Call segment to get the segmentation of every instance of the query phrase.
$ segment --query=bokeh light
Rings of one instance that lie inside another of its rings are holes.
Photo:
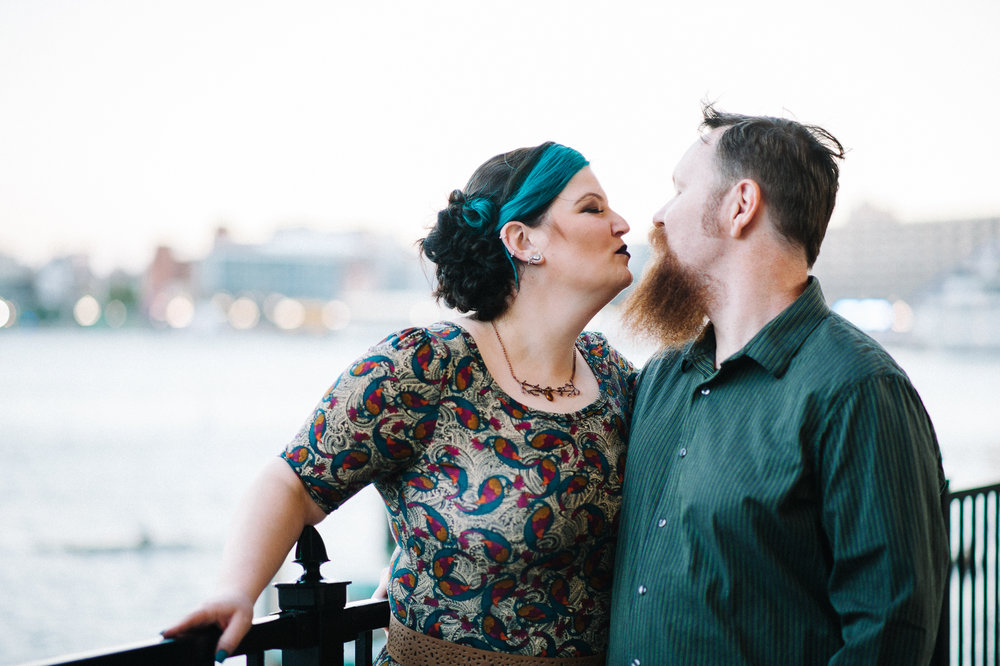
[[[271,312],[271,321],[279,328],[286,331],[298,329],[304,324],[306,317],[306,308],[302,303],[296,300],[288,298],[282,298],[275,303]]]
[[[85,327],[89,327],[94,325],[99,321],[101,314],[101,307],[97,299],[90,295],[85,295],[78,300],[74,306],[73,311],[74,318],[78,325]]]
[[[260,319],[260,310],[256,303],[250,298],[245,296],[235,299],[227,310],[227,317],[229,322],[232,327],[238,330],[247,330],[256,327]]]
[[[904,301],[900,300],[893,303],[892,308],[893,316],[892,331],[899,333],[907,333],[912,331],[915,321],[915,315],[911,306]]]
[[[0,328],[3,328],[12,326],[16,318],[16,310],[13,304],[3,299],[0,299]]]
[[[127,307],[122,301],[116,299],[107,303],[104,309],[104,315],[105,321],[110,328],[120,328],[126,322],[128,314]]]
[[[869,332],[883,332],[891,329],[893,316],[892,305],[885,299],[868,298],[860,299],[847,298],[838,300],[833,304],[832,309],[862,330]]]
[[[190,326],[194,319],[195,309],[192,299],[186,295],[183,294],[172,297],[167,304],[165,312],[165,319],[168,325],[172,328],[178,329]]]
[[[349,324],[351,320],[351,309],[346,303],[340,300],[331,300],[324,305],[322,309],[322,320],[324,325],[331,331],[336,331],[345,329]]]

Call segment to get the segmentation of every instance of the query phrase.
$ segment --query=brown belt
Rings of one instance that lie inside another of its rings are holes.
[[[479,666],[603,666],[605,658],[604,654],[582,657],[551,658],[528,656],[483,650],[432,637],[409,628],[398,621],[391,613],[386,651],[400,666],[440,666],[444,665]]]

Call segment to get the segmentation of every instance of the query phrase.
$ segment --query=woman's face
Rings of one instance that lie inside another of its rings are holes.
[[[570,287],[606,298],[605,304],[632,282],[633,277],[628,268],[629,254],[622,237],[629,229],[627,222],[609,207],[606,194],[589,167],[585,167],[572,178],[561,193],[554,199],[537,231],[541,231],[541,237],[537,245],[545,258],[546,278],[566,283]]]

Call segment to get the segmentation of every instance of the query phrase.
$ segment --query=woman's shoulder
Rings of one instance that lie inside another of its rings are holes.
[[[423,377],[429,371],[433,373],[447,372],[446,368],[451,364],[471,354],[463,329],[449,322],[439,322],[428,326],[410,327],[398,330],[388,335],[369,349],[363,361],[386,361],[411,367]]]
[[[402,350],[428,345],[439,347],[457,348],[466,346],[463,337],[463,329],[450,322],[438,322],[427,326],[403,328],[390,334],[376,345]]]
[[[611,368],[616,369],[625,374],[633,374],[636,370],[634,365],[609,342],[604,333],[593,331],[583,331],[578,338],[578,344],[591,360],[596,360],[606,364]]]

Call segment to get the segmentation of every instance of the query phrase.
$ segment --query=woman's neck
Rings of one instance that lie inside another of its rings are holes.
[[[575,411],[593,402],[597,396],[597,382],[585,360],[577,351],[575,341],[593,314],[576,311],[565,304],[543,303],[520,294],[513,302],[506,312],[489,323],[466,318],[462,325],[473,335],[487,368],[497,383],[509,394],[528,406],[555,412]],[[555,389],[569,383],[581,392],[575,396],[554,396],[550,401],[544,391],[538,396],[526,395],[522,390],[522,382],[539,387]]]

